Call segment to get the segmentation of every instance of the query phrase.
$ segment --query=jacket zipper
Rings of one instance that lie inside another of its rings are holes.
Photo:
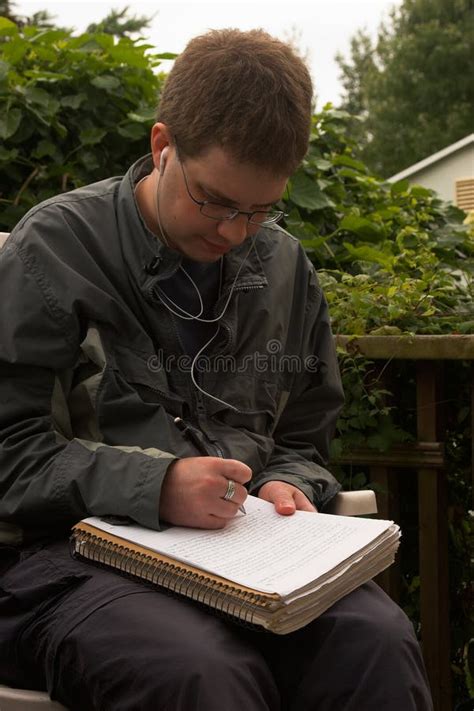
[[[216,444],[210,441],[205,432],[179,417],[176,417],[174,421],[178,428],[183,434],[196,448],[202,456],[210,456],[213,454],[221,458],[226,458],[221,448]]]
[[[210,439],[206,432],[199,428],[198,432],[207,439],[206,449],[211,449],[215,455],[221,458],[225,458],[224,452],[219,445],[212,441]],[[205,409],[203,404],[202,395],[200,391],[196,391],[196,406],[198,413],[198,420],[200,421],[205,415]]]
[[[256,285],[252,285],[236,286],[234,288],[234,292],[237,291],[250,291],[259,290],[264,288],[264,284],[260,284]]]

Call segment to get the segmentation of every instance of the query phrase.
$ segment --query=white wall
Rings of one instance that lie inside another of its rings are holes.
[[[453,153],[431,165],[413,174],[408,177],[410,184],[418,184],[436,191],[442,199],[455,203],[455,184],[456,180],[468,178],[474,178],[474,144],[470,144]]]

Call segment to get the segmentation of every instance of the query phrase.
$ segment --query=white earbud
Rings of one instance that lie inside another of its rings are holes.
[[[166,161],[169,152],[169,148],[165,147],[161,152],[159,168],[159,171],[160,175],[163,175]]]

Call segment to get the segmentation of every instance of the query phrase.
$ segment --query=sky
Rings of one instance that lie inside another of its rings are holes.
[[[78,2],[71,0],[16,0],[14,7],[17,14],[28,16],[40,10],[47,10],[54,16],[58,24],[82,31],[91,23],[102,20],[112,8],[121,10],[128,5],[131,15],[155,17],[145,37],[161,52],[181,52],[189,39],[212,28],[235,27],[244,30],[259,27],[284,40],[295,37],[301,52],[307,59],[315,86],[318,109],[328,101],[336,105],[342,93],[339,78],[340,71],[334,56],[339,52],[348,57],[351,37],[360,29],[366,29],[374,38],[381,22],[388,19],[390,8],[401,5],[401,0],[287,0],[283,2],[276,0],[161,0],[82,0]],[[166,70],[170,63],[163,63],[162,68]]]

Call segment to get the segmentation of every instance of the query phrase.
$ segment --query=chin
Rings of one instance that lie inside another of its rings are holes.
[[[218,262],[222,255],[214,255],[216,256],[209,255],[198,254],[194,255],[188,255],[189,258],[197,262],[202,263],[213,263]]]

